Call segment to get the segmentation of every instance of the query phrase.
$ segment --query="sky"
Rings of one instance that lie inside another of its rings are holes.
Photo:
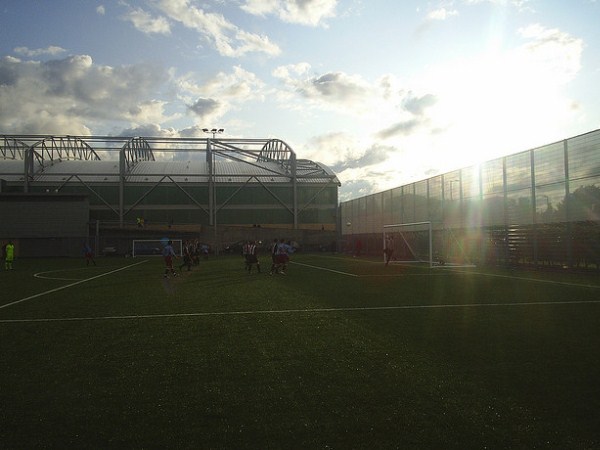
[[[201,129],[224,128],[223,138],[278,138],[292,146],[298,158],[315,160],[332,168],[341,180],[340,201],[345,201],[560,140],[600,128],[600,0],[103,0],[3,0],[0,6],[0,134],[104,135],[162,137],[210,137]]]

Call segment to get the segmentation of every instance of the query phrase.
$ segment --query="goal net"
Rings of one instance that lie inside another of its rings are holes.
[[[164,238],[159,240],[133,240],[132,245],[132,257],[145,256],[161,256],[164,248],[170,239]],[[182,251],[183,247],[181,239],[171,239],[173,248],[177,256],[182,256]]]
[[[429,221],[422,222],[383,225],[383,236],[384,262],[395,263],[419,263],[434,267],[474,267],[460,238],[449,228],[439,228]]]

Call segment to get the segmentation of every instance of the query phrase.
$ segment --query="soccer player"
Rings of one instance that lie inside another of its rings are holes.
[[[173,248],[171,239],[163,249],[162,253],[164,258],[165,264],[165,270],[164,277],[167,278],[169,277],[169,271],[175,278],[178,274],[174,271],[173,264],[173,257],[176,257],[176,254]]]
[[[193,254],[192,243],[188,241],[186,241],[183,245],[183,262],[179,267],[180,272],[184,266],[187,266],[187,270],[191,272],[191,267],[193,263]]]
[[[91,248],[89,244],[85,241],[83,244],[83,251],[86,261],[86,266],[90,266],[89,265],[91,261],[95,267],[96,263],[93,257],[93,253]]]
[[[247,241],[243,244],[242,249],[242,257],[244,258],[245,270],[250,271],[250,263],[249,259],[250,253],[250,241]]]
[[[202,244],[201,248],[201,252],[203,256],[204,260],[208,260],[209,254],[209,246],[206,244]]]
[[[279,274],[286,275],[287,265],[289,261],[289,254],[293,253],[294,249],[289,241],[286,243],[284,239],[281,239],[277,246],[277,258],[279,270]]]
[[[275,238],[272,245],[271,246],[271,253],[272,263],[271,268],[269,274],[272,275],[275,273],[278,273],[278,242],[277,238]]]
[[[389,262],[392,258],[394,251],[394,243],[393,236],[389,234],[387,234],[385,240],[385,246],[384,250],[385,258],[385,266],[388,266]]]
[[[8,270],[13,270],[14,252],[14,246],[11,240],[5,245],[4,251],[5,255],[5,269]]]
[[[248,245],[246,257],[246,262],[249,274],[251,273],[253,264],[256,264],[258,273],[261,273],[260,264],[258,257],[258,248],[255,241],[250,241]]]

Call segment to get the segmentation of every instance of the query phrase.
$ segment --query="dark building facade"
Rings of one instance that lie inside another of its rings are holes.
[[[326,230],[334,234],[337,222],[339,181],[331,169],[317,162],[298,158],[290,146],[277,139],[168,138],[78,136],[1,135],[0,140],[0,193],[56,197],[62,195],[85,196],[87,204],[87,220],[91,230],[108,227],[126,229],[143,219],[145,224],[167,229],[210,230],[215,242],[224,227],[269,227],[293,230]],[[32,203],[24,203],[23,208],[36,209],[25,214],[43,216],[44,212]],[[0,230],[0,239],[16,238],[15,232]],[[26,219],[14,217],[1,220],[21,221]],[[29,222],[28,229],[38,222]]]

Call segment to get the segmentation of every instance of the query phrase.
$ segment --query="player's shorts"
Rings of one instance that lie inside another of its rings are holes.
[[[289,256],[286,254],[281,254],[277,255],[277,263],[280,264],[286,264],[289,260]]]
[[[167,267],[172,267],[173,262],[172,260],[172,256],[164,256],[165,264]]]

